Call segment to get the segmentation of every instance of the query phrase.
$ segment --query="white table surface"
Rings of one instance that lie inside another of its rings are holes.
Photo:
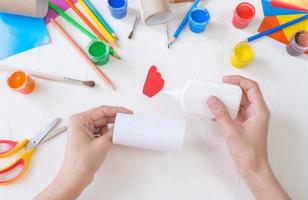
[[[252,44],[256,55],[254,62],[244,70],[238,70],[231,67],[229,63],[230,52],[233,44],[256,32],[263,17],[260,0],[251,1],[256,7],[256,17],[249,27],[243,30],[236,30],[230,22],[234,8],[239,0],[220,1],[210,0],[201,3],[209,9],[212,19],[207,31],[199,35],[193,34],[187,27],[179,41],[171,51],[167,49],[165,26],[148,27],[139,23],[133,40],[127,40],[138,7],[137,0],[129,0],[129,14],[124,20],[115,20],[110,15],[105,1],[93,0],[94,4],[104,15],[119,35],[121,47],[119,52],[124,59],[120,61],[113,59],[104,69],[119,89],[116,93],[111,91],[76,53],[63,37],[52,27],[48,25],[51,41],[48,45],[25,52],[0,62],[0,64],[10,66],[84,79],[95,79],[99,85],[95,90],[66,84],[37,80],[37,90],[31,96],[24,96],[8,89],[6,85],[6,74],[0,73],[0,137],[16,140],[31,136],[42,127],[55,117],[62,117],[66,121],[71,114],[104,104],[125,106],[132,109],[137,113],[152,116],[159,116],[185,120],[187,127],[183,151],[177,154],[167,154],[141,150],[126,147],[114,146],[92,184],[82,194],[79,199],[138,200],[164,200],[175,199],[179,200],[216,199],[254,199],[244,182],[240,179],[228,154],[217,125],[207,121],[202,126],[198,118],[185,116],[172,100],[162,95],[149,99],[143,96],[141,91],[147,71],[151,65],[156,64],[167,82],[165,88],[170,89],[180,87],[189,79],[220,81],[223,75],[232,74],[240,74],[256,80],[260,83],[266,99],[272,113],[269,138],[269,149],[270,159],[275,172],[281,182],[294,199],[308,199],[308,161],[307,157],[308,147],[308,103],[308,57],[303,56],[296,58],[288,56],[283,45],[268,38],[264,38]],[[63,160],[66,138],[65,133],[40,147],[34,156],[28,173],[24,179],[13,185],[0,188],[0,199],[12,200],[23,199],[30,199],[50,183],[57,173]],[[175,18],[170,23],[170,32],[173,32],[190,4],[172,5]],[[85,48],[89,40],[62,19],[57,19]],[[8,160],[1,160],[1,166],[7,165]],[[69,14],[75,16],[70,9]]]

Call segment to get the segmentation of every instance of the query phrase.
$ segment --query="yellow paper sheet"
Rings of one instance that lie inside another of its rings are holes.
[[[303,21],[293,25],[284,29],[283,30],[284,33],[287,39],[290,40],[295,33],[296,32],[300,30],[304,30],[308,31],[308,21],[307,19]],[[303,16],[302,14],[298,15],[284,15],[276,16],[280,24],[282,24],[295,19],[296,18]]]

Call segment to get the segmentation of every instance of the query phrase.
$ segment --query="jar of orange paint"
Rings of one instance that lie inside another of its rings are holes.
[[[27,95],[32,93],[35,88],[35,83],[31,77],[26,73],[22,71],[16,71],[9,75],[9,76],[7,79],[7,83],[9,87],[13,90],[21,93]]]

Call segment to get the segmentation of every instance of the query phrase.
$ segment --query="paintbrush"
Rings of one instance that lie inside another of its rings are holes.
[[[166,24],[166,28],[167,42],[167,47],[170,48],[170,44],[169,43],[170,39],[169,34],[169,27],[167,22]]]
[[[131,32],[130,33],[128,37],[128,39],[132,39],[134,32],[139,21],[140,17],[138,15],[135,19],[133,27]]]
[[[95,82],[90,80],[86,81],[79,80],[70,78],[69,77],[65,77],[54,75],[48,75],[36,72],[31,71],[27,71],[13,68],[5,67],[1,66],[0,69],[0,71],[8,72],[9,73],[16,71],[24,71],[31,76],[37,78],[46,80],[59,82],[70,83],[75,84],[82,85],[93,88],[96,84]]]

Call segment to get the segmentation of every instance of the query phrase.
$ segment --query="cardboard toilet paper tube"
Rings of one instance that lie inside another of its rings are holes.
[[[156,1],[150,0],[140,0],[141,14],[143,20],[145,24],[150,25],[155,25],[164,23],[168,21],[172,18],[172,15],[169,4],[168,4],[167,0],[154,0]]]
[[[43,18],[47,15],[48,9],[48,0],[0,0],[0,12],[8,13],[13,14],[27,16],[32,17]]]
[[[179,152],[182,148],[184,138],[185,130],[185,123],[181,121],[168,119],[160,118],[147,117],[138,115],[130,115],[118,113],[116,119],[114,128],[113,139],[113,143],[116,144],[139,148],[159,151],[166,152]]]

